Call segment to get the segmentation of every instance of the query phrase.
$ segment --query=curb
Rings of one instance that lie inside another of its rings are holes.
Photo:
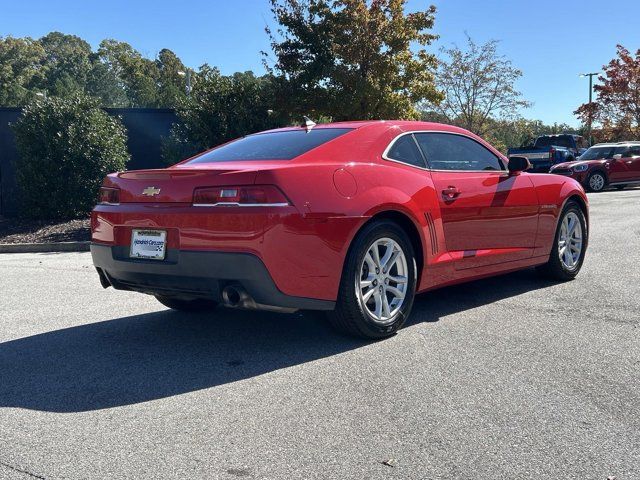
[[[78,242],[69,242],[47,243],[34,243],[12,244],[0,244],[0,253],[33,253],[56,252],[85,252],[90,250],[90,241],[82,241]]]

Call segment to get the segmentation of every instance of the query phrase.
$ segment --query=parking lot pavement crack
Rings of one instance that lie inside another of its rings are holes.
[[[23,469],[7,463],[0,460],[0,466],[4,467],[18,473],[22,474],[31,478],[45,480],[45,477],[31,472],[27,470]]]

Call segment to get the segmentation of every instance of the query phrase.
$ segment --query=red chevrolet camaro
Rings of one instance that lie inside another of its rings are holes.
[[[287,311],[306,309],[328,311],[332,324],[349,333],[376,339],[391,335],[403,325],[411,311],[414,294],[444,286],[534,266],[562,281],[574,278],[582,266],[588,239],[588,201],[580,184],[571,178],[546,174],[527,174],[528,161],[520,156],[508,159],[485,141],[464,129],[441,124],[405,121],[363,121],[284,128],[250,135],[217,147],[166,169],[118,172],[107,176],[101,189],[99,203],[92,213],[92,256],[103,286],[152,294],[164,305],[179,310],[205,310],[219,305]]]

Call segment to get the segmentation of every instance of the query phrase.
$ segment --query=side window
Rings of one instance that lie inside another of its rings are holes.
[[[430,168],[436,170],[499,171],[505,169],[499,158],[486,148],[477,142],[467,137],[455,134],[439,133],[416,133],[415,137],[426,158]]]
[[[625,156],[629,157],[633,157],[640,156],[640,146],[631,146]]]
[[[425,164],[422,155],[419,150],[413,137],[411,134],[407,134],[400,137],[395,141],[389,150],[386,155],[387,158],[418,167],[424,168]]]
[[[627,147],[620,147],[612,149],[611,149],[610,153],[605,157],[603,158],[612,159],[614,154],[619,154],[623,158],[630,157],[630,149]]]

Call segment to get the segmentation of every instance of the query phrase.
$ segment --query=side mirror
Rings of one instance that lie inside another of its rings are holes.
[[[622,158],[622,154],[615,154],[612,156],[612,160],[620,160]]]
[[[508,164],[508,170],[511,175],[517,174],[527,170],[532,167],[527,157],[519,156],[510,156]]]

